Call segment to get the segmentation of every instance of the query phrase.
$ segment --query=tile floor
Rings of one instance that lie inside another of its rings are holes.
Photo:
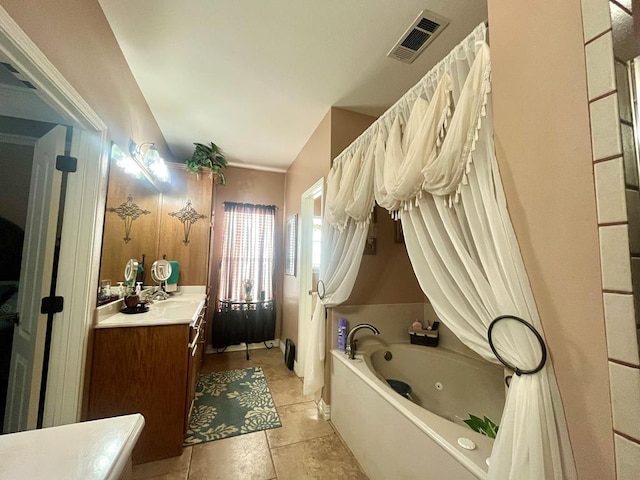
[[[158,480],[270,480],[345,479],[366,480],[367,476],[360,469],[352,455],[335,433],[331,424],[319,418],[314,401],[302,395],[302,381],[284,365],[282,352],[276,347],[270,350],[251,350],[251,360],[246,361],[244,352],[235,352],[207,355],[202,369],[203,373],[255,366],[262,367],[283,426],[279,428],[232,437],[185,448],[182,456],[133,466],[133,480],[153,479]]]

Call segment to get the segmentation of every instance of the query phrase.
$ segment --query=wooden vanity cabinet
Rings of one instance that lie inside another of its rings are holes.
[[[188,424],[200,364],[198,354],[201,347],[198,343],[203,328],[201,323],[195,322],[191,326],[187,324],[128,327],[100,328],[94,330],[94,343],[88,407],[88,420],[141,412],[145,419],[145,426],[132,455],[133,463],[137,464],[181,455],[185,429]]]

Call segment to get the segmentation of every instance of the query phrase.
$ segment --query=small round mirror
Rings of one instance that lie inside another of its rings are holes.
[[[127,263],[125,269],[124,276],[126,283],[132,285],[135,281],[138,271],[139,265],[137,259],[130,259]]]
[[[170,263],[166,260],[158,260],[154,262],[151,268],[151,276],[155,282],[160,283],[167,281],[171,275],[172,271]]]

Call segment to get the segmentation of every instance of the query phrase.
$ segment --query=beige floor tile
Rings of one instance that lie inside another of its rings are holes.
[[[314,401],[276,407],[283,427],[266,431],[267,437],[271,448],[288,445],[302,441],[334,434],[333,430],[327,421],[319,418],[315,403]]]
[[[163,474],[158,476],[151,477],[146,480],[187,480],[189,473],[189,469],[182,469],[182,470],[170,473]]]
[[[270,349],[261,349],[251,350],[250,353],[252,360],[265,364],[279,365],[285,366],[284,361],[284,357],[281,350],[277,347],[274,347]]]
[[[247,434],[206,443],[192,447],[193,451],[189,476],[189,480],[230,480],[234,479],[251,480],[269,480],[275,478],[275,473],[264,431],[255,433]]]
[[[272,449],[272,454],[278,480],[341,480],[345,479],[354,480],[364,480],[368,477],[361,472],[354,458],[344,447],[336,435],[329,436]]]
[[[303,394],[303,384],[301,379],[297,377],[291,377],[272,381],[267,378],[267,382],[276,406],[282,406],[297,403],[301,403],[311,401],[312,397],[305,397]]]
[[[259,366],[263,368],[267,381],[279,380],[290,378],[297,378],[294,372],[287,369],[284,363],[282,352],[275,346],[272,350],[262,349],[250,350],[250,359],[246,360],[245,352],[227,352],[220,354],[209,354],[205,356],[205,360],[200,373],[205,373],[235,369],[240,369]]]
[[[280,365],[273,365],[266,363],[260,365],[264,372],[267,382],[286,379],[293,378],[298,378],[294,371],[288,370],[284,364]]]
[[[189,468],[192,451],[192,447],[185,447],[181,456],[174,457],[162,460],[136,465],[133,466],[132,473],[132,480],[141,480],[159,476],[160,475],[181,471]]]
[[[235,369],[246,368],[250,366],[254,366],[251,360],[247,361],[244,352],[229,352],[220,354],[214,353],[205,355],[205,360],[200,373],[205,373]]]

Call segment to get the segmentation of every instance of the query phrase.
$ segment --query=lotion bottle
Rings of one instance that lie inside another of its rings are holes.
[[[338,323],[338,349],[344,352],[346,349],[347,323],[347,318],[339,318]]]

